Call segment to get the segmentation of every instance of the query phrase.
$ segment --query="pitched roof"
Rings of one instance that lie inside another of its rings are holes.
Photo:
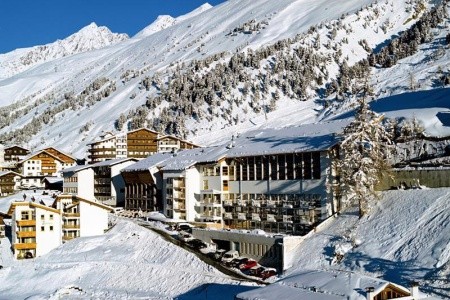
[[[1,171],[0,173],[0,177],[1,177],[10,173],[12,173],[17,176],[23,177],[22,175],[17,173],[13,171]]]
[[[138,161],[138,159],[134,158],[119,158],[115,159],[107,160],[90,165],[92,167],[99,167],[108,166],[112,166],[129,161]]]
[[[15,145],[10,145],[12,146],[5,147],[4,150],[5,150],[17,147],[18,148],[24,149],[25,150],[30,151],[30,150],[21,146]]]
[[[35,152],[30,154],[20,161],[18,163],[20,164],[32,158],[41,153],[45,153],[57,160],[61,162],[64,162],[64,160],[53,154],[44,150],[39,150],[41,151]]]
[[[289,153],[320,151],[328,150],[339,142],[340,138],[337,134],[350,122],[348,120],[330,122],[274,129],[266,129],[256,130],[234,139],[230,142],[217,146],[183,150],[173,154],[167,153],[164,155],[153,155],[139,162],[124,169],[123,171],[144,170],[156,166],[160,167],[164,171],[178,171],[187,169],[197,164],[208,163],[213,163],[225,158],[266,155]]]
[[[61,159],[65,159],[63,158],[67,157],[75,161],[77,160],[76,158],[71,155],[60,150],[56,148],[52,147],[48,147],[43,149],[41,149],[46,151],[50,149],[55,151],[60,154],[59,155],[57,154],[54,155],[57,156],[61,158]]]
[[[23,201],[19,202],[12,202],[8,211],[8,214],[11,216],[14,211],[16,206],[26,206],[43,209],[49,211],[56,213],[61,213],[57,209],[44,205],[35,202],[29,201]]]
[[[376,295],[389,286],[394,287],[409,295],[410,291],[404,287],[381,279],[375,278],[352,272],[339,271],[335,270],[303,270],[264,288],[241,293],[236,296],[237,299],[273,299],[280,298],[288,300],[293,299],[366,299],[365,289],[368,287],[374,287]],[[317,291],[313,293],[312,287]],[[320,297],[313,298],[315,295]]]

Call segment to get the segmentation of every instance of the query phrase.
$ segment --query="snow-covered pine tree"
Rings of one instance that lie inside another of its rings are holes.
[[[341,187],[344,197],[344,206],[358,204],[360,217],[367,213],[378,195],[374,188],[381,178],[387,174],[390,168],[388,158],[392,148],[391,136],[385,128],[382,123],[384,116],[371,111],[366,101],[364,96],[358,100],[359,107],[356,112],[354,120],[344,129],[341,147],[343,157],[338,163],[338,167],[340,175]]]

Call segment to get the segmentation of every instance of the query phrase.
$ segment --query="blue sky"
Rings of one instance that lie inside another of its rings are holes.
[[[0,0],[0,53],[5,53],[15,49],[46,44],[68,36],[93,22],[100,26],[107,26],[111,31],[119,33],[127,33],[130,37],[154,21],[158,15],[168,14],[174,17],[187,13],[207,2],[214,6],[226,0]]]

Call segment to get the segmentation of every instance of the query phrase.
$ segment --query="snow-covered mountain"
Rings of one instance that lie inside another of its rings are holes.
[[[134,37],[122,40],[110,46],[75,54],[53,57],[45,54],[46,60],[16,74],[18,68],[0,72],[6,75],[0,81],[0,140],[21,143],[33,149],[48,145],[56,146],[81,158],[85,155],[86,144],[105,130],[123,130],[129,127],[147,126],[168,133],[180,134],[200,144],[213,144],[230,138],[232,134],[261,127],[274,127],[316,122],[352,108],[354,97],[349,88],[345,92],[329,89],[331,83],[339,81],[342,71],[369,57],[372,52],[377,53],[394,38],[405,32],[442,1],[403,0],[399,1],[351,0],[342,1],[334,0],[286,0],[274,1],[231,0],[214,7],[207,4],[188,14],[177,18],[161,17]],[[437,72],[440,65],[443,73],[447,72],[449,57],[446,42],[449,20],[446,16],[417,46],[417,51],[389,67],[373,66],[368,69],[372,75],[362,76],[370,79],[376,98],[436,88]],[[20,49],[0,56],[0,66],[8,64],[8,57],[19,56]],[[409,74],[414,74],[415,89],[411,90]],[[117,124],[120,115],[126,124]]]
[[[156,20],[148,26],[136,34],[133,38],[143,38],[174,25],[179,22],[187,19],[192,18],[205,11],[213,7],[208,3],[206,3],[189,13],[175,18],[169,15],[162,15],[158,16]]]
[[[80,53],[102,48],[127,40],[128,36],[125,34],[112,33],[106,26],[98,26],[94,23],[92,23],[77,32],[62,40],[58,40],[51,44],[19,49],[13,51],[5,54],[0,54],[0,80],[6,78],[10,77],[29,69],[37,65],[60,58]]]

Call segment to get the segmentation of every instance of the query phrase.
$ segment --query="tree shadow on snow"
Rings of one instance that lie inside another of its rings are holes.
[[[379,278],[408,287],[410,286],[411,281],[415,281],[420,282],[424,280],[431,282],[437,279],[436,273],[436,269],[418,267],[413,260],[405,261],[392,261],[380,258],[371,257],[360,252],[351,252],[346,254],[342,264],[351,269],[356,269],[360,268],[364,271],[374,274],[379,274]],[[440,292],[434,287],[423,285],[419,287],[422,292],[428,293],[432,292],[442,297],[446,298],[450,292],[449,288],[442,288],[442,292]]]
[[[258,288],[260,288],[256,286],[234,285],[229,284],[225,284],[207,283],[209,284],[204,284],[189,291],[174,298],[180,300],[204,300],[208,299],[221,300],[233,300],[237,294]]]

